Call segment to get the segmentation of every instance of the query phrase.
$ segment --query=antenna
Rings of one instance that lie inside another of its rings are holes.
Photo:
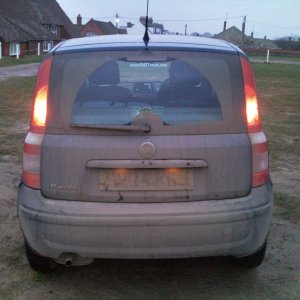
[[[148,10],[149,0],[147,0],[147,7],[146,20],[145,27],[145,31],[144,35],[143,40],[145,44],[145,46],[146,48],[148,44],[150,39],[149,37],[148,30]]]

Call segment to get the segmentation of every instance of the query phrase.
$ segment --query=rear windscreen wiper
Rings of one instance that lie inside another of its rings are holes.
[[[151,129],[152,128],[148,125],[109,125],[85,124],[73,124],[70,126],[74,127],[87,128],[91,128],[108,130],[112,130],[131,131],[136,131],[141,132],[150,133]]]

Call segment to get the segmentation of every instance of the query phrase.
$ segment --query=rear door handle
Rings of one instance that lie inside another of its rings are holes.
[[[205,160],[89,160],[86,164],[87,169],[88,168],[113,169],[120,168],[133,169],[146,168],[152,169],[175,168],[206,168],[208,165]]]

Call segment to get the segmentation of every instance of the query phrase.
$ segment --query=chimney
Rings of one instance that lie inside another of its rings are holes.
[[[251,38],[253,38],[254,34],[252,30],[251,34]]]
[[[244,21],[242,25],[243,40],[244,43],[245,37],[245,30],[246,20],[246,16],[244,16]]]
[[[226,30],[227,25],[227,21],[226,20],[224,21],[223,32]]]
[[[78,14],[77,19],[77,24],[78,26],[82,26],[82,18],[80,14]]]

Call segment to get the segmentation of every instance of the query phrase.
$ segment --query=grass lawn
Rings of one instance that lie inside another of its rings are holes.
[[[273,61],[271,60],[282,61],[291,61],[300,62],[300,57],[298,56],[291,56],[279,54],[274,54],[270,53],[270,57],[269,58],[271,63]],[[247,54],[250,59],[255,59],[264,60],[265,62],[266,58],[267,52],[263,53],[247,53]]]
[[[271,150],[271,166],[273,170],[284,166],[287,159],[293,156],[299,167],[300,131],[300,70],[300,66],[275,64],[269,65],[257,63],[253,65],[257,83],[259,97],[261,102],[261,109],[263,121],[263,126],[268,136]]]
[[[2,57],[2,59],[0,61],[0,67],[15,66],[15,65],[31,63],[39,63],[43,59],[43,55],[38,56],[36,55],[31,55],[27,56],[21,57],[18,59],[11,57]]]
[[[270,150],[270,164],[272,172],[279,171],[283,178],[284,174],[299,174],[300,164],[300,154],[299,156],[300,143],[300,66],[294,65],[270,64],[257,64],[253,65],[255,73],[260,101],[263,121],[263,127],[268,137]],[[291,221],[299,222],[300,218],[300,202],[299,196],[291,196],[287,190],[280,190],[274,193],[274,201],[281,209],[280,216]],[[299,182],[300,178],[293,177],[294,180]]]
[[[22,78],[14,78],[0,82],[0,89],[1,93],[0,100],[0,157],[3,155],[14,155],[20,162],[22,151],[22,142],[24,138],[24,134],[29,123],[32,97],[35,81],[35,77],[26,77]]]

